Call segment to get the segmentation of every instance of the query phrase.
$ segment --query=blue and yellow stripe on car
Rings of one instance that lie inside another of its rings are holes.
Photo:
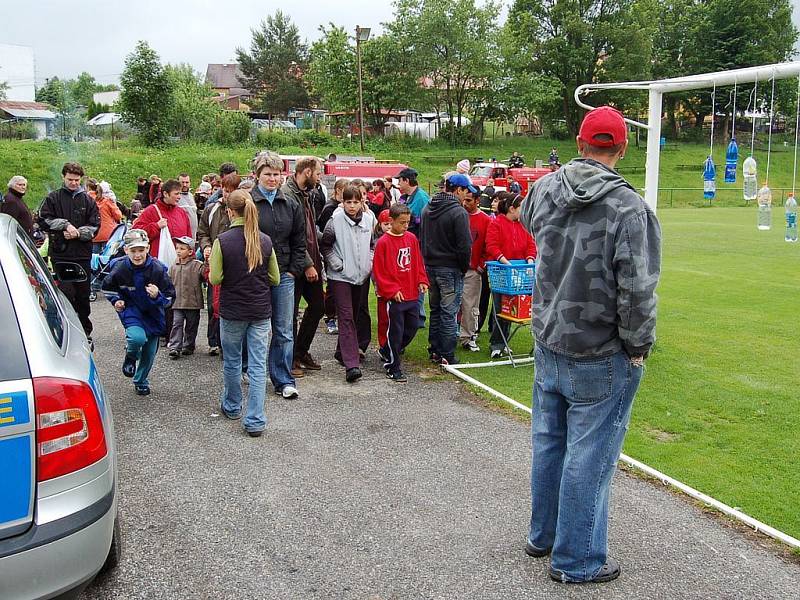
[[[14,425],[27,424],[30,420],[28,401],[28,396],[26,392],[15,392],[2,395],[0,395],[0,427],[6,427]]]

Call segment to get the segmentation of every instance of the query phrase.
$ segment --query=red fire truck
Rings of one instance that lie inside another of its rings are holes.
[[[508,191],[508,176],[512,176],[520,185],[522,190],[522,195],[527,194],[530,184],[553,171],[550,167],[531,167],[509,168],[508,164],[497,162],[479,162],[472,166],[469,175],[472,183],[484,188],[490,178],[494,180],[494,187],[497,192]]]

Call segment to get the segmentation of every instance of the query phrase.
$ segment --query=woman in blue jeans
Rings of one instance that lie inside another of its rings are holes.
[[[249,357],[248,372],[250,384],[243,426],[250,437],[259,437],[267,425],[264,411],[271,312],[271,286],[277,285],[280,281],[277,259],[269,236],[259,231],[257,210],[249,194],[243,190],[236,190],[228,196],[226,209],[231,222],[229,230],[219,235],[211,248],[209,281],[220,286],[220,330],[223,353],[223,368],[224,384],[220,408],[223,415],[234,420],[241,418],[243,398],[242,387],[242,344],[246,338]]]

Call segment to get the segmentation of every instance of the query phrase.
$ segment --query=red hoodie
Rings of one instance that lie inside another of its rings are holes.
[[[157,258],[159,249],[161,231],[157,224],[160,219],[159,212],[167,220],[171,238],[187,236],[193,238],[187,212],[179,206],[166,205],[160,197],[156,203],[145,208],[133,224],[133,228],[142,229],[147,233],[150,243],[150,255]]]
[[[376,284],[376,290],[379,297],[391,300],[398,292],[402,293],[405,301],[416,300],[419,294],[419,284],[429,285],[418,241],[415,235],[407,231],[400,235],[395,235],[389,232],[379,238],[375,248],[373,262],[373,274]]]
[[[488,215],[479,209],[474,213],[469,215],[469,220],[470,230],[473,242],[470,263],[470,270],[484,270],[487,257],[486,240],[488,228],[492,220]]]
[[[502,214],[498,214],[496,219],[491,221],[488,228],[486,245],[487,249],[487,254],[490,260],[498,260],[504,256],[507,260],[536,258],[537,249],[533,238],[519,221],[512,221]]]

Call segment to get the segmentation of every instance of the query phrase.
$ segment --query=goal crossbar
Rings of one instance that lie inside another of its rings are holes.
[[[800,61],[794,61],[732,70],[651,81],[608,83],[596,83],[581,85],[575,91],[575,102],[582,108],[590,110],[594,107],[584,102],[580,97],[591,92],[610,89],[629,90],[648,90],[648,123],[643,123],[630,119],[625,119],[627,123],[648,131],[644,199],[654,211],[657,207],[659,177],[662,104],[663,94],[673,92],[708,88],[714,86],[724,86],[744,84],[775,79],[784,79],[800,75]]]

